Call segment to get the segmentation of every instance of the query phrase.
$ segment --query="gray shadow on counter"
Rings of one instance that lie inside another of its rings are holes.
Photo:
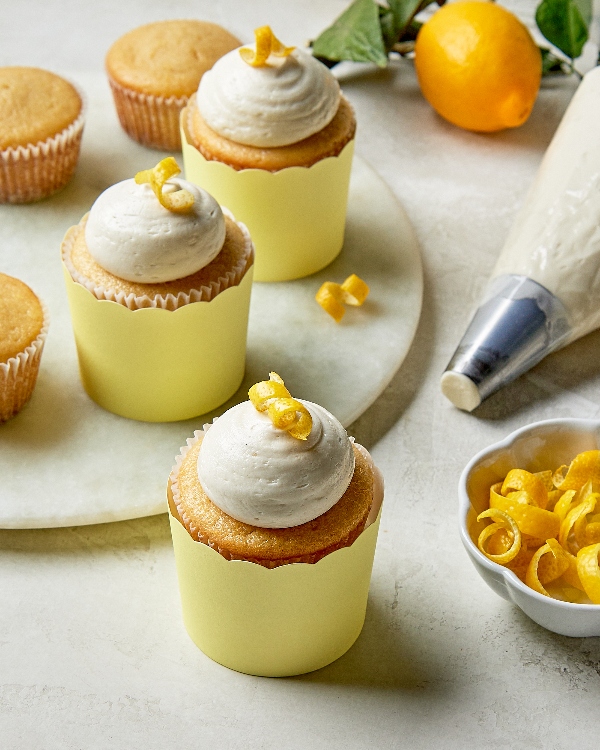
[[[45,529],[0,529],[0,551],[25,555],[29,557],[82,558],[99,554],[115,555],[124,559],[131,558],[138,558],[140,554],[156,547],[164,548],[172,546],[168,515],[164,514],[117,522]]]
[[[424,380],[434,357],[434,346],[437,315],[427,264],[423,261],[423,300],[420,318],[414,339],[405,359],[384,391],[368,409],[348,427],[347,432],[369,450],[395,425],[411,404]]]
[[[600,363],[596,354],[600,349],[600,329],[572,343],[560,350],[549,355],[533,368],[486,399],[472,414],[481,420],[497,421],[517,415],[531,408],[532,404],[544,402],[554,395],[564,391],[576,391],[585,387],[597,390],[595,386],[600,385]],[[553,416],[569,416],[567,413]],[[595,413],[588,416],[595,417]]]
[[[393,611],[371,593],[364,627],[358,639],[348,652],[331,664],[317,671],[287,679],[313,684],[332,685],[409,692],[420,695],[425,701],[434,694],[439,696],[453,689],[452,659],[447,656],[448,643],[441,649],[431,648],[431,636],[402,620],[395,619]]]

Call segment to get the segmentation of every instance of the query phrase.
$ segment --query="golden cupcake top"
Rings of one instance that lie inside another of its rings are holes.
[[[0,148],[34,145],[39,142],[55,136],[64,130],[78,118],[82,108],[82,101],[74,86],[62,78],[48,71],[37,68],[12,66],[0,68]]]
[[[0,363],[5,363],[10,359],[26,349],[36,338],[42,330],[44,318],[41,303],[33,291],[24,282],[0,272]]]
[[[148,24],[132,30],[117,40],[111,47],[106,58],[107,73],[121,85],[139,92],[157,96],[190,96],[197,88],[202,75],[223,55],[239,46],[241,41],[217,24],[196,20],[171,20]]]

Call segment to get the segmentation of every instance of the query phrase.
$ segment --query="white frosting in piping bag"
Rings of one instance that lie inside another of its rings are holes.
[[[595,68],[584,77],[545,155],[534,183],[509,235],[493,273],[493,277],[505,274],[515,274],[529,277],[543,286],[560,299],[566,308],[572,330],[571,340],[600,327],[600,147],[597,133],[600,120],[600,68]]]
[[[298,142],[323,129],[335,117],[341,96],[338,82],[328,69],[308,53],[296,48],[288,57],[270,56],[266,66],[254,67],[245,62],[237,49],[225,55],[202,77],[196,99],[199,112],[209,127],[222,136],[238,143],[259,147],[278,147]]]
[[[119,278],[139,283],[158,283],[183,278],[201,269],[213,260],[222,248],[225,237],[225,221],[221,210],[215,199],[205,191],[182,179],[172,178],[163,187],[164,193],[182,188],[191,192],[195,199],[191,212],[177,214],[163,207],[148,183],[136,184],[134,178],[119,182],[103,192],[92,206],[85,229],[85,238],[89,252],[99,265]]]
[[[354,455],[351,442],[341,424],[328,412],[316,404],[302,401],[312,415],[313,427],[306,441],[292,437],[287,431],[275,428],[267,414],[256,410],[248,400],[230,409],[212,424],[204,436],[198,459],[198,478],[206,494],[221,510],[239,521],[265,528],[285,528],[303,524],[325,513],[341,498],[350,483],[354,469]]]

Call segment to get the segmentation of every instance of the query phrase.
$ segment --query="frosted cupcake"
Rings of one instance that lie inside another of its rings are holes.
[[[120,123],[129,136],[144,145],[163,150],[179,150],[181,146],[179,127],[179,114],[197,88],[202,75],[223,55],[238,46],[240,41],[219,25],[199,20],[169,20],[147,24],[132,30],[117,40],[111,47],[106,58],[106,68]]]
[[[355,640],[363,624],[382,495],[381,478],[365,448],[354,444],[336,418],[317,404],[292,399],[279,376],[271,374],[272,379],[252,387],[251,400],[233,407],[203,431],[197,432],[180,454],[169,481],[169,504],[186,627],[199,647],[212,658],[232,668],[257,674],[291,674],[318,668],[342,654]],[[293,652],[301,631],[304,636],[304,653]],[[331,630],[333,641],[322,640],[325,632]],[[272,632],[280,632],[274,642]]]
[[[325,66],[302,49],[283,46],[273,35],[268,26],[255,30],[255,47],[237,49],[224,56],[203,76],[196,95],[182,113],[183,152],[186,176],[190,181],[205,185],[219,200],[226,203],[249,227],[257,249],[255,280],[273,281],[297,278],[313,273],[330,263],[342,249],[350,173],[356,124],[352,108],[342,95],[337,80]]]
[[[83,103],[79,94],[72,84],[51,72],[36,68],[15,66],[0,68],[0,199],[2,203],[24,203],[42,199],[64,187],[72,177],[77,163],[84,123]]]
[[[68,231],[61,247],[82,380],[88,394],[103,407],[123,416],[148,421],[172,421],[196,416],[219,406],[237,390],[243,377],[254,247],[247,231],[205,191],[174,176],[180,171],[174,159],[168,158],[154,168],[113,186],[101,195],[80,223]]]
[[[7,421],[19,412],[31,397],[37,380],[42,352],[48,329],[47,315],[44,307],[33,291],[19,279],[0,273],[0,423]]]

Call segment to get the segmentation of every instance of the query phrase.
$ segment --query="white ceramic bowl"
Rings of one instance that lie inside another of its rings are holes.
[[[476,541],[483,525],[476,522],[477,515],[489,507],[489,486],[502,479],[513,468],[522,468],[533,472],[568,464],[580,452],[600,448],[600,420],[557,419],[535,423],[514,432],[505,439],[480,452],[471,460],[462,473],[459,483],[459,520],[461,540],[469,556],[482,578],[496,593],[520,607],[532,620],[555,633],[575,637],[600,636],[600,605],[568,603],[541,595],[521,582],[513,572],[490,560],[478,550]]]

